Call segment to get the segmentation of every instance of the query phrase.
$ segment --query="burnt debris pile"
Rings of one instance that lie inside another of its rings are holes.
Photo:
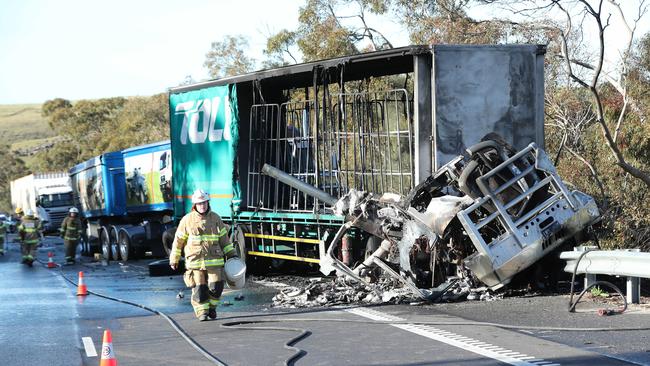
[[[327,275],[334,273],[340,278],[335,281],[316,281],[302,288],[287,289],[276,296],[275,303],[290,306],[318,306],[360,302],[410,301],[416,299],[427,301],[446,301],[464,299],[494,299],[494,291],[500,291],[526,273],[526,279],[536,282],[551,281],[562,269],[549,265],[559,249],[578,244],[586,239],[585,230],[598,220],[599,212],[593,198],[579,191],[569,189],[558,175],[554,166],[545,152],[533,142],[518,152],[496,134],[489,134],[479,143],[467,149],[466,155],[456,157],[403,196],[389,192],[374,193],[350,189],[344,197],[332,202],[332,212],[345,218],[345,223],[334,235],[320,261],[320,271]],[[264,172],[312,196],[317,189],[289,176],[281,178],[272,174],[273,167],[266,166]],[[361,258],[351,259],[347,252],[351,243],[365,247]]]

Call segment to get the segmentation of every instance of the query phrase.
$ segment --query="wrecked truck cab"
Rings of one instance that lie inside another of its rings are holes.
[[[411,191],[400,204],[406,215],[392,224],[400,224],[401,235],[390,238],[396,245],[399,255],[388,256],[388,260],[399,261],[401,274],[419,287],[436,287],[454,277],[461,277],[469,287],[487,286],[490,290],[496,290],[509,283],[517,275],[593,224],[600,217],[594,198],[578,191],[570,191],[558,175],[555,168],[545,152],[533,142],[518,153],[498,135],[490,134],[479,143],[467,149],[467,154],[454,158]],[[423,254],[430,256],[423,260]]]
[[[579,191],[569,191],[557,173],[546,153],[533,143],[475,180],[483,196],[475,200],[472,205],[458,213],[458,217],[466,232],[478,251],[467,257],[463,262],[478,279],[492,289],[497,289],[508,283],[513,276],[525,269],[592,224],[599,218],[599,211],[593,198]],[[509,179],[496,184],[490,178],[507,176]],[[528,167],[522,170],[516,167],[522,162],[528,163]],[[509,210],[518,205],[522,207],[515,213]],[[518,194],[501,194],[510,189]],[[516,174],[506,174],[514,167]]]

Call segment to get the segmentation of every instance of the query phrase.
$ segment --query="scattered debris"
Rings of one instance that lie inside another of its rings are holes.
[[[414,300],[413,294],[407,289],[399,288],[395,288],[395,282],[388,278],[381,278],[372,288],[354,281],[350,281],[343,277],[323,279],[316,281],[305,281],[303,286],[288,286],[281,290],[278,294],[273,297],[273,306],[285,308],[298,308],[319,306],[324,307],[357,303],[372,304],[385,302],[398,303],[409,302]],[[381,297],[376,294],[375,287],[379,287],[385,289],[382,293]]]
[[[245,298],[243,294],[239,293],[240,294],[237,294],[234,298],[235,301],[241,301]]]
[[[503,288],[517,275],[571,239],[577,245],[582,238],[581,233],[599,219],[599,212],[593,198],[579,191],[570,191],[557,174],[554,166],[544,151],[533,143],[518,153],[497,134],[489,134],[479,143],[467,149],[467,155],[455,158],[413,189],[406,197],[385,193],[380,196],[352,189],[332,205],[334,213],[346,217],[346,222],[333,237],[325,255],[320,256],[321,273],[328,275],[334,272],[340,277],[335,281],[315,281],[304,286],[288,286],[273,299],[276,306],[300,307],[309,306],[329,306],[354,302],[395,302],[417,299],[432,301],[451,301],[463,299],[490,301],[501,298],[504,294],[495,292]],[[265,164],[264,172],[295,188],[327,200],[328,195],[312,187],[305,188],[303,182]],[[364,258],[349,258],[349,245],[353,241],[366,248]],[[353,269],[351,263],[358,263]]]

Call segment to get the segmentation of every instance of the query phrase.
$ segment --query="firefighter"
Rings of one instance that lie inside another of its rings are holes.
[[[17,207],[15,210],[16,225],[18,226],[20,223],[23,217],[24,213],[22,208],[21,207]]]
[[[0,220],[0,256],[4,256],[4,251],[6,235],[9,226],[7,222],[4,220]]]
[[[69,208],[69,215],[63,221],[61,225],[60,232],[61,237],[64,239],[65,255],[65,265],[70,265],[75,264],[75,251],[81,234],[82,226],[81,220],[77,217],[79,210],[75,207]]]
[[[32,266],[34,259],[35,250],[39,242],[41,226],[40,220],[34,216],[31,209],[27,209],[18,228],[19,235],[21,240],[22,263],[27,265]]]
[[[216,308],[224,288],[224,258],[236,257],[234,246],[230,243],[226,225],[222,221],[220,216],[210,210],[209,195],[201,189],[194,191],[191,199],[192,205],[191,211],[181,219],[174,238],[169,261],[172,269],[176,269],[181,256],[181,251],[184,250],[186,271],[184,277],[185,284],[192,289],[191,301],[195,314],[200,321],[217,318]]]

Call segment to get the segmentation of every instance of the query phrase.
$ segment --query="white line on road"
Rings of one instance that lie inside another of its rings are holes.
[[[540,364],[528,362],[529,356],[496,346],[492,346],[485,347],[476,345],[476,340],[464,337],[429,326],[425,325],[405,324],[389,324],[392,326],[401,329],[459,348],[493,359],[512,365],[519,366],[535,366]],[[363,308],[354,308],[346,310],[347,312],[377,321],[395,321],[403,322],[407,320],[371,309]],[[518,357],[508,356],[508,354],[512,354],[521,355]],[[538,361],[552,363],[541,359],[535,359]]]
[[[85,350],[87,357],[96,357],[97,355],[96,349],[93,342],[91,337],[82,337],[82,341],[84,345]]]

